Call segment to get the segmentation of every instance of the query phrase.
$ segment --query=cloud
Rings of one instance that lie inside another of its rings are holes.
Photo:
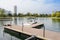
[[[14,12],[14,6],[17,5],[17,6],[22,4],[21,3],[22,0],[15,0],[17,1],[13,0],[0,0],[0,8],[3,8],[7,10],[12,10],[10,11]]]
[[[17,1],[13,0],[0,0],[0,8],[5,8],[3,9],[12,10],[10,11],[14,12],[14,5],[17,5],[18,9],[18,12],[24,12],[22,13],[31,12],[36,13],[34,12],[39,13],[51,13],[53,11],[60,10],[59,6],[60,8],[60,4],[59,4],[57,0],[57,2],[53,0],[15,0]]]
[[[46,5],[44,0],[40,1],[42,0],[34,0],[36,1],[32,0],[28,0],[30,1],[24,1],[22,4],[22,9],[28,12],[35,12],[40,13],[41,12],[45,12],[50,9],[47,9],[51,7],[49,6],[53,6],[51,4],[47,5]]]

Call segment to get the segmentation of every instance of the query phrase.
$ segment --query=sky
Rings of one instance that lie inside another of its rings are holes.
[[[28,12],[35,13],[47,13],[48,14],[53,12],[51,11],[60,11],[60,0],[0,0],[0,8],[2,8],[13,12],[14,14],[14,7],[16,4],[17,8],[17,12],[20,13],[18,12],[22,13],[26,13]]]

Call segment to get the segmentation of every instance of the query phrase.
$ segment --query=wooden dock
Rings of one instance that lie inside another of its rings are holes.
[[[46,30],[45,33],[45,37],[43,37],[43,30],[42,29],[38,29],[29,27],[24,27],[16,25],[11,25],[13,26],[4,26],[4,28],[5,28],[19,32],[26,33],[24,34],[30,35],[34,35],[38,37],[38,38],[42,38],[46,40],[60,40],[60,33],[58,33]],[[22,30],[22,28],[23,28],[23,29]]]

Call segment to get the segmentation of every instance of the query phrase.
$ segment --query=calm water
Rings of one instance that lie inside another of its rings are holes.
[[[46,30],[55,31],[56,32],[60,32],[60,20],[56,20],[49,18],[37,18],[33,19],[25,18],[14,18],[10,21],[8,21],[4,20],[6,21],[2,20],[4,21],[0,20],[0,40],[19,40],[21,39],[17,38],[16,37],[2,31],[4,30],[3,25],[4,24],[11,24],[22,25],[22,21],[24,23],[29,23],[31,20],[32,22],[36,21],[40,23],[42,23],[40,22],[44,23]],[[42,29],[43,29],[43,28],[42,27]]]

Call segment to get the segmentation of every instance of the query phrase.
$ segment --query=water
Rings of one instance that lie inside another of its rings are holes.
[[[4,31],[3,24],[12,24],[12,25],[15,24],[15,25],[22,25],[22,21],[23,23],[29,23],[31,21],[33,22],[33,21],[36,21],[38,22],[41,23],[41,22],[44,23],[46,30],[55,31],[55,32],[60,32],[60,20],[51,19],[51,18],[35,18],[35,19],[29,19],[29,18],[13,18],[12,21],[10,20],[10,21],[7,21],[6,20],[5,21],[3,20],[3,21],[2,20],[0,21],[0,40],[22,40],[14,36],[10,35],[9,33],[2,32]],[[34,20],[32,21],[32,20]],[[43,29],[43,28],[42,29]]]

